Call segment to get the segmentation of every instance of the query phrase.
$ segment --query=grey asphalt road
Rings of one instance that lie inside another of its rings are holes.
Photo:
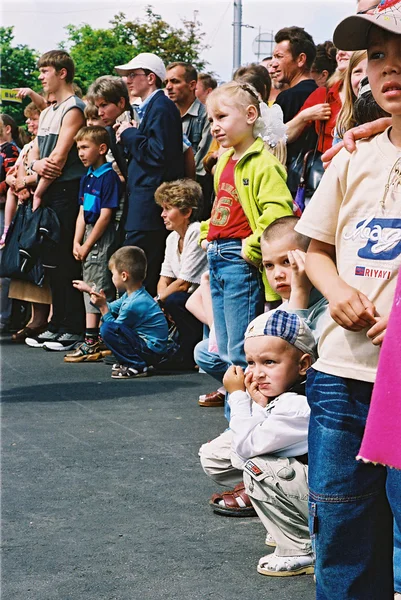
[[[110,367],[102,363],[86,364],[64,364],[61,354],[14,345],[3,337],[2,344],[2,599],[7,600],[169,600],[240,600],[245,599],[310,600],[314,598],[313,576],[267,578],[255,572],[258,559],[269,551],[264,544],[264,530],[257,518],[239,519],[219,517],[212,512],[208,504],[209,496],[218,489],[201,471],[197,455],[200,444],[218,435],[226,426],[222,409],[197,407],[197,395],[216,389],[214,381],[206,375],[188,373],[127,381],[115,381],[110,378]]]

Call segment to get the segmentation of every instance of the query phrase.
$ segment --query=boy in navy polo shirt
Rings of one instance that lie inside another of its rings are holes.
[[[83,262],[83,281],[95,290],[103,290],[109,302],[115,298],[115,291],[108,266],[109,259],[115,248],[116,231],[114,221],[114,214],[119,205],[120,191],[120,180],[117,174],[106,160],[106,156],[109,146],[109,135],[104,127],[95,126],[81,128],[75,138],[80,159],[88,171],[81,179],[79,195],[80,209],[76,224],[73,248],[74,258]],[[90,301],[89,295],[85,293],[86,325],[85,341],[73,352],[65,355],[64,362],[79,362],[100,360],[107,351],[99,339],[100,312]],[[82,291],[83,282],[74,280],[73,286]]]

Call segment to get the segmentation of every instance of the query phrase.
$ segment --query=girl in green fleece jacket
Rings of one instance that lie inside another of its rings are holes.
[[[196,361],[210,374],[221,380],[226,369],[232,364],[246,367],[243,345],[244,334],[248,323],[263,311],[264,300],[272,301],[279,299],[265,282],[265,294],[259,269],[261,262],[260,237],[265,227],[278,218],[293,214],[292,198],[286,184],[286,173],[284,167],[264,146],[264,142],[254,134],[254,127],[260,116],[260,105],[257,91],[249,83],[231,82],[219,87],[210,94],[207,100],[207,108],[212,134],[223,148],[231,149],[220,157],[215,171],[215,188],[216,196],[210,221],[204,224],[201,233],[202,246],[207,249],[214,320],[219,355],[205,360],[195,351]]]

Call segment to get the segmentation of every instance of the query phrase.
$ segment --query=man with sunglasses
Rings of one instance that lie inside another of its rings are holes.
[[[151,53],[140,53],[127,64],[114,67],[118,74],[125,77],[130,95],[141,98],[141,104],[135,107],[139,120],[119,124],[115,126],[117,139],[123,146],[128,156],[127,201],[125,227],[126,234],[124,244],[138,246],[144,250],[148,264],[146,287],[150,294],[155,296],[161,266],[164,256],[165,242],[167,233],[160,215],[162,210],[155,203],[154,192],[162,182],[175,180],[184,177],[183,139],[180,115],[174,103],[166,97],[161,88],[166,74],[165,66],[159,57]]]

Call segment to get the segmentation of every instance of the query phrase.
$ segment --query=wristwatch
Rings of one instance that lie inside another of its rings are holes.
[[[155,298],[155,301],[160,305],[162,305],[162,302],[160,298],[160,294],[157,294]]]

